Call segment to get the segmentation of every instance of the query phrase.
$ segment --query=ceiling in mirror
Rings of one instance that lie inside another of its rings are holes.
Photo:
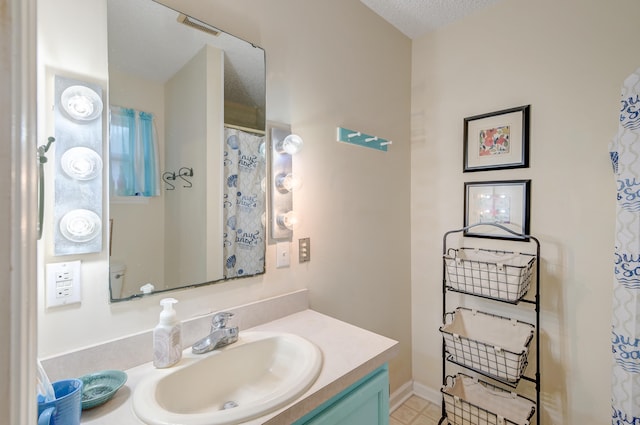
[[[108,0],[109,88],[109,101],[111,108],[111,160],[121,161],[122,150],[114,151],[115,125],[123,126],[113,118],[124,110],[153,118],[153,132],[157,134],[157,160],[161,189],[145,197],[131,196],[113,196],[114,166],[111,162],[110,235],[110,290],[112,302],[135,298],[149,292],[159,292],[263,273],[265,238],[263,219],[265,200],[263,187],[266,165],[264,156],[265,98],[265,55],[263,50],[195,18],[186,16],[157,2],[149,0]],[[125,129],[132,134],[139,130]],[[136,165],[134,173],[141,172]],[[142,168],[152,168],[145,163]]]
[[[225,76],[225,100],[252,106],[265,110],[265,74],[264,51],[258,47],[256,52],[248,53],[251,44],[199,20],[191,18],[196,24],[201,23],[207,28],[211,28],[218,32],[217,36],[198,30],[193,26],[177,24],[181,14],[152,0],[108,0],[109,65],[128,74],[137,75],[153,81],[165,82],[206,44],[217,47],[225,52],[224,72]]]

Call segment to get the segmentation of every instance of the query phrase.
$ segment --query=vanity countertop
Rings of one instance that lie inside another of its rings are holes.
[[[262,331],[287,332],[301,336],[316,344],[322,350],[323,360],[322,369],[315,383],[299,398],[287,406],[269,414],[244,423],[248,425],[285,425],[293,422],[391,359],[397,354],[398,342],[311,310],[305,310],[246,330],[248,331]],[[138,382],[145,376],[155,370],[150,362],[127,370],[128,378],[126,385],[117,392],[114,398],[102,406],[82,412],[81,424],[105,424],[138,425],[142,423],[134,414],[131,402],[132,394]]]

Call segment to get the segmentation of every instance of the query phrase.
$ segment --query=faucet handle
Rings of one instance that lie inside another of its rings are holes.
[[[212,319],[212,330],[225,328],[227,324],[228,320],[234,316],[234,314],[230,312],[222,312],[215,314]]]

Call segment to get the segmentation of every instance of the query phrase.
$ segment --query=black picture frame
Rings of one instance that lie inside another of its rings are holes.
[[[470,172],[503,169],[524,168],[529,167],[529,137],[530,105],[516,107],[464,118],[463,155],[463,172]]]
[[[529,240],[530,228],[530,206],[531,180],[514,180],[471,182],[464,182],[464,236],[480,237],[497,239],[520,240]],[[482,226],[483,223],[498,224],[516,233],[516,235],[495,226]],[[466,228],[473,225],[471,229]]]

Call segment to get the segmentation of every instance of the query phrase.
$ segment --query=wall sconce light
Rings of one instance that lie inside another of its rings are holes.
[[[91,83],[56,75],[54,79],[54,104],[53,121],[55,129],[56,148],[54,161],[53,234],[53,256],[102,252],[102,232],[103,162],[102,158],[103,146],[103,115],[102,86],[96,83]]]
[[[302,137],[291,133],[290,127],[282,124],[268,123],[267,133],[270,139],[271,154],[270,169],[270,204],[271,208],[270,233],[271,239],[275,241],[291,241],[293,236],[293,230],[300,220],[299,216],[293,209],[293,192],[301,187],[301,180],[292,173],[292,156],[301,150],[303,143]]]

